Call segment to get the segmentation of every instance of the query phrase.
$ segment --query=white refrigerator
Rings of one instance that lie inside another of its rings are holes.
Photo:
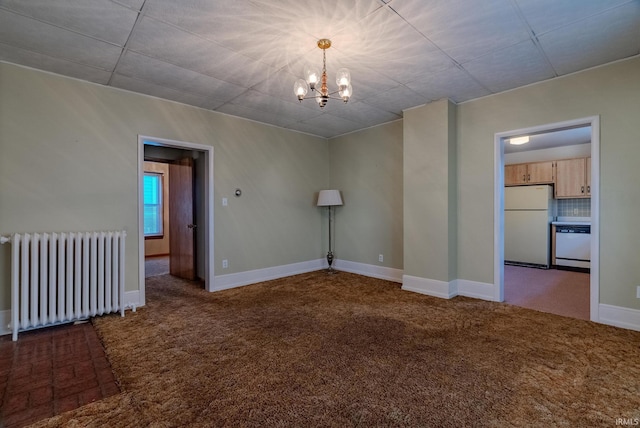
[[[553,190],[551,185],[536,185],[532,186],[525,186],[505,187],[504,210],[504,258],[506,263],[535,266],[549,268],[550,264],[550,224],[552,220],[552,200]]]

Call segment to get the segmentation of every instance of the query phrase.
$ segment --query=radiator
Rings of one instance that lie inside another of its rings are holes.
[[[2,237],[1,243],[11,242],[11,328],[13,341],[17,340],[18,332],[86,319],[95,316],[120,311],[124,317],[124,308],[125,231],[98,231],[94,232],[42,233],[13,234],[9,237]]]

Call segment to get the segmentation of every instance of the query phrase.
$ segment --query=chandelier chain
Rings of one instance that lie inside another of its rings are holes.
[[[323,73],[326,73],[326,49],[323,49]]]

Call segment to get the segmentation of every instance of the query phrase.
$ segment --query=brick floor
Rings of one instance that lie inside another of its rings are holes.
[[[10,335],[0,337],[0,427],[7,428],[21,427],[37,421],[119,393],[120,391],[102,346],[91,323],[71,324],[20,333],[17,342],[13,342]]]

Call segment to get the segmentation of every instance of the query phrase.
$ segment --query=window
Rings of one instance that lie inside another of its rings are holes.
[[[161,237],[163,234],[163,199],[162,201],[163,189],[162,174],[156,173],[145,172],[143,180],[144,221],[144,233],[145,237]]]

